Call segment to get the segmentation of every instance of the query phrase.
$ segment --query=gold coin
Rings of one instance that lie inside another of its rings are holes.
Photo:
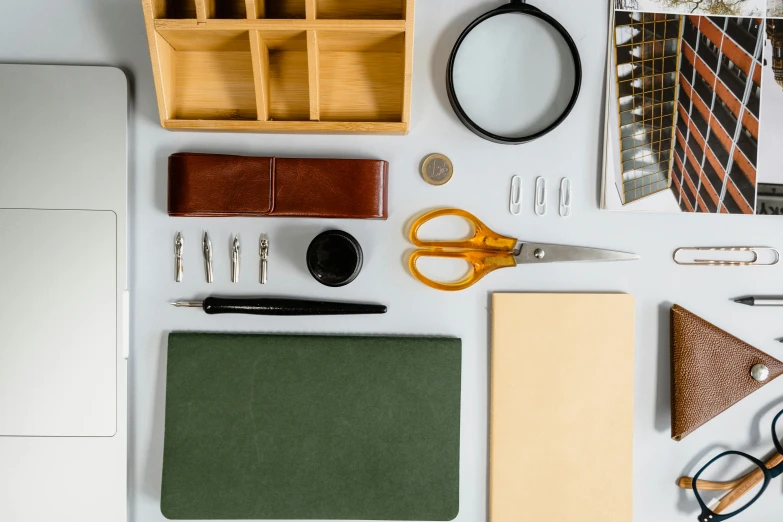
[[[453,174],[453,164],[449,158],[442,154],[432,154],[424,158],[421,165],[421,174],[424,180],[429,184],[438,186],[443,185],[449,181]]]

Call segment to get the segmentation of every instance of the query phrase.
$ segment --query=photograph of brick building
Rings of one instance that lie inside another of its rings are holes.
[[[611,87],[616,101],[616,114],[610,117],[608,150],[613,154],[617,191],[623,206],[665,192],[671,196],[658,195],[654,200],[661,210],[679,210],[688,212],[753,214],[756,206],[757,163],[764,32],[761,19],[617,11],[615,15],[614,34],[614,83]]]
[[[759,19],[745,18],[688,16],[684,19],[677,132],[672,189],[683,211],[720,212],[752,214],[755,210],[757,161],[761,87],[761,57],[764,33]]]
[[[668,188],[669,184],[675,123],[677,74],[681,29],[681,17],[676,15],[644,13],[616,12],[615,48],[618,127],[615,131],[619,150],[622,179],[621,195],[624,205]]]

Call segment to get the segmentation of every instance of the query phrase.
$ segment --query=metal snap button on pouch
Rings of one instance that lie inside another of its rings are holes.
[[[751,377],[758,382],[764,382],[768,379],[769,375],[769,369],[766,365],[762,364],[756,364],[751,368],[750,373]]]

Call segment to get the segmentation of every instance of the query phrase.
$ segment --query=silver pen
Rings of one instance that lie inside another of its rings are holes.
[[[783,307],[783,297],[761,297],[752,296],[733,300],[736,303],[742,304],[750,306],[768,306]]]
[[[267,266],[269,250],[269,241],[266,235],[262,234],[260,238],[260,245],[259,249],[260,253],[260,267],[259,278],[260,284],[267,284]]]
[[[205,266],[205,275],[207,283],[213,283],[212,251],[212,246],[207,232],[205,230],[203,238],[203,251]]]
[[[240,245],[238,235],[235,235],[232,246],[232,283],[239,283],[240,261]]]
[[[183,266],[182,257],[184,241],[180,232],[178,232],[175,241],[175,256],[176,274],[175,278],[176,282],[181,282],[183,278]]]

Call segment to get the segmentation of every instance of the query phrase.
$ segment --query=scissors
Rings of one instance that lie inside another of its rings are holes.
[[[501,268],[515,267],[519,264],[536,264],[560,262],[615,261],[638,260],[639,256],[629,253],[592,248],[526,242],[500,235],[490,229],[474,215],[464,210],[453,208],[445,208],[426,213],[413,223],[410,233],[410,241],[421,249],[413,252],[409,260],[409,268],[414,277],[426,285],[439,290],[456,291],[465,289],[473,285],[489,273]],[[419,239],[418,232],[421,226],[430,221],[443,216],[455,216],[463,218],[471,224],[474,230],[474,236],[465,240],[449,241],[426,241]],[[471,270],[463,279],[448,283],[436,282],[422,274],[417,267],[417,261],[423,257],[446,258],[463,260],[469,263]]]

